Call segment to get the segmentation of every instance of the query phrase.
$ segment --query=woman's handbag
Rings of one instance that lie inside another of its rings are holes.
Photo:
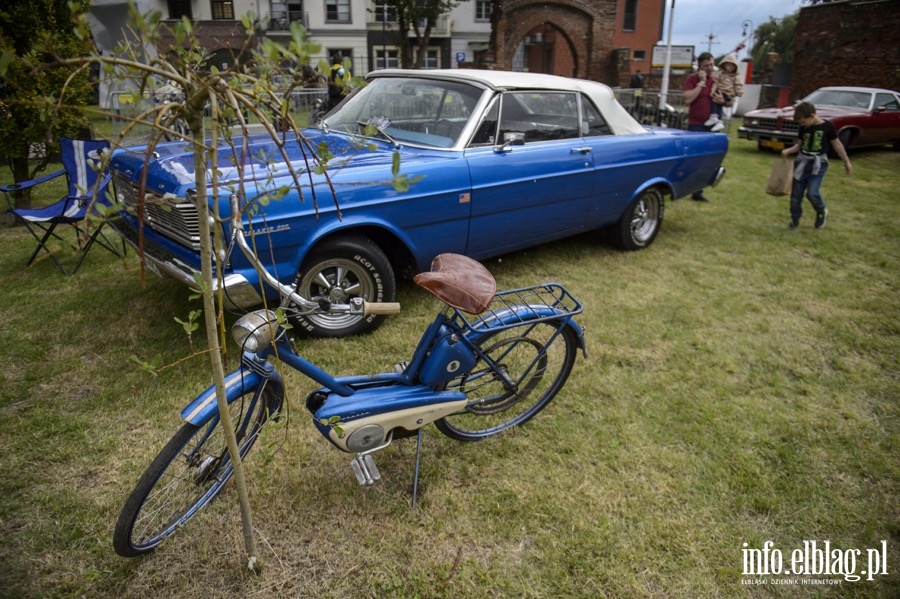
[[[779,196],[790,195],[792,189],[793,177],[793,161],[788,159],[781,159],[773,163],[765,191],[768,195]]]

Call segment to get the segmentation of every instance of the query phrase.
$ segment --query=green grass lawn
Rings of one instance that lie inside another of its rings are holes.
[[[111,530],[125,498],[152,457],[179,426],[178,411],[210,381],[205,359],[183,362],[155,377],[137,368],[131,356],[174,363],[190,352],[178,319],[197,307],[188,290],[171,280],[149,278],[142,287],[135,255],[123,261],[97,247],[75,277],[63,277],[47,259],[23,270],[33,242],[21,228],[0,230],[0,331],[3,335],[0,392],[0,596],[22,598],[399,597],[612,597],[897,597],[900,593],[900,324],[900,154],[887,149],[852,153],[855,174],[848,178],[835,162],[822,189],[831,214],[825,230],[813,230],[810,206],[798,231],[788,231],[787,200],[762,193],[774,154],[760,153],[753,142],[735,139],[725,162],[729,172],[705,205],[687,200],[668,204],[662,231],[651,249],[621,254],[590,234],[486,261],[502,288],[559,280],[583,301],[588,352],[551,406],[524,427],[478,444],[455,443],[430,426],[425,433],[419,505],[409,509],[415,443],[405,440],[375,455],[384,479],[372,489],[357,486],[348,460],[314,431],[302,402],[313,385],[287,372],[291,411],[284,427],[272,430],[265,446],[279,453],[265,468],[257,450],[247,462],[263,571],[253,576],[243,566],[239,512],[233,488],[146,559],[122,560],[111,551]],[[373,335],[349,339],[301,341],[302,352],[339,374],[385,370],[410,356],[419,333],[437,309],[436,301],[407,281],[398,290],[404,310]],[[887,574],[852,582],[841,576],[742,576],[745,549],[761,549],[768,540],[783,554],[785,568],[807,540],[861,553],[855,571],[866,569],[866,550],[887,547]],[[777,581],[823,578],[840,585],[775,585]]]

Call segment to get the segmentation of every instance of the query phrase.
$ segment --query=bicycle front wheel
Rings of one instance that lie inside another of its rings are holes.
[[[464,411],[435,421],[437,428],[446,435],[457,440],[474,441],[488,437],[529,420],[544,408],[561,389],[572,369],[578,345],[575,332],[563,322],[550,320],[537,322],[500,331],[483,338],[476,343],[487,361],[480,357],[471,371],[449,382],[446,388],[467,393],[468,403]]]
[[[233,475],[233,468],[220,419],[217,413],[209,422],[201,426],[185,423],[160,452],[141,477],[122,509],[114,530],[113,543],[116,553],[123,557],[134,557],[149,552],[197,513],[204,506],[214,499]],[[237,437],[240,456],[244,458],[256,440],[265,421],[279,411],[283,400],[283,392],[278,385],[268,384],[260,389],[250,389],[228,407]]]

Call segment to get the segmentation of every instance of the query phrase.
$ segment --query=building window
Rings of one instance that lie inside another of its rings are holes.
[[[347,23],[351,22],[350,13],[350,0],[325,0],[326,4],[326,22],[338,22]]]
[[[391,68],[399,68],[399,57],[397,49],[376,49],[376,60],[375,67],[376,69]],[[385,54],[387,58],[387,64],[385,64]]]
[[[354,64],[353,57],[353,52],[352,48],[328,48],[328,57],[330,64],[334,65],[334,59],[337,54],[340,53],[344,64],[348,64],[348,59],[350,65]]]
[[[211,0],[212,18],[215,20],[234,20],[234,11],[233,2],[229,1]]]
[[[626,31],[636,31],[637,9],[638,0],[625,0],[624,7],[623,30]]]
[[[645,61],[646,59],[646,51],[644,50],[634,50],[633,53],[633,60],[636,61]]]
[[[291,23],[298,21],[306,27],[308,27],[307,18],[305,17],[303,3],[301,2],[292,2],[288,4],[288,22]]]
[[[440,67],[439,60],[439,50],[435,49],[428,49],[422,63],[422,69],[437,69]]]
[[[492,5],[490,0],[476,0],[475,5],[475,19],[478,21],[486,21],[490,19]]]
[[[180,20],[184,17],[191,19],[192,15],[190,3],[190,0],[168,0],[167,4],[168,12],[168,19]]]
[[[391,5],[384,1],[380,2],[376,1],[373,9],[376,24],[384,22],[389,23],[396,23],[397,19],[396,7]]]

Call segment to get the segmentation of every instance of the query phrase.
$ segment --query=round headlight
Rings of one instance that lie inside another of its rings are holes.
[[[243,351],[255,353],[271,344],[274,340],[278,327],[277,316],[273,311],[259,310],[242,316],[232,327],[232,336]]]

